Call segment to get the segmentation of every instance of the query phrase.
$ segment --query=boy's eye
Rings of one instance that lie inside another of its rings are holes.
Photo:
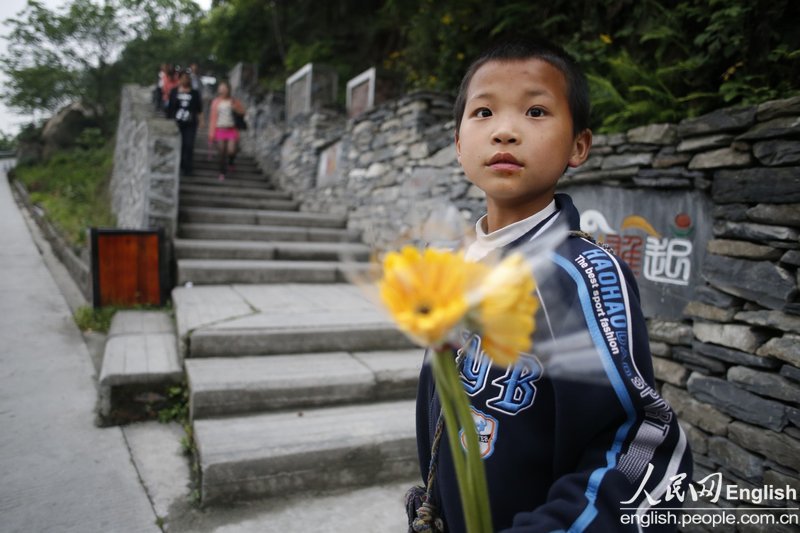
[[[479,118],[486,118],[492,116],[492,113],[490,109],[483,107],[485,108],[480,108],[475,111],[474,115]]]
[[[543,109],[538,107],[533,107],[529,109],[525,115],[530,116],[536,118],[541,117],[545,114]]]

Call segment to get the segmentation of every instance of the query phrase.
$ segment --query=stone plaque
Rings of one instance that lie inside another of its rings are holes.
[[[375,68],[371,68],[347,82],[347,92],[346,97],[347,113],[350,118],[356,117],[374,106],[376,72]]]
[[[326,66],[308,63],[289,77],[286,82],[286,116],[287,120],[301,114],[308,113],[317,108],[334,103],[336,99],[336,93],[338,81],[338,76],[335,70]]]
[[[286,83],[286,116],[289,120],[296,115],[309,112],[311,108],[310,96],[311,66],[310,64],[302,68],[290,77]]]
[[[358,85],[353,86],[350,91],[349,94],[350,99],[348,107],[348,117],[352,118],[360,115],[372,107],[372,101],[374,94],[372,90],[373,88],[369,82],[365,81]]]
[[[258,75],[257,70],[257,66],[253,64],[239,62],[229,72],[229,81],[231,94],[236,95],[241,95],[249,92],[254,88],[257,83]]]
[[[629,264],[635,275],[640,289],[642,307],[646,316],[680,320],[684,306],[693,299],[695,288],[703,284],[700,271],[706,252],[706,244],[712,237],[711,203],[705,194],[698,191],[661,191],[598,186],[594,187],[573,187],[563,190],[572,197],[581,215],[582,229],[613,248],[619,257]]]
[[[378,72],[374,66],[348,81],[346,98],[347,112],[349,118],[356,117],[379,104],[397,96],[399,84],[388,72]]]

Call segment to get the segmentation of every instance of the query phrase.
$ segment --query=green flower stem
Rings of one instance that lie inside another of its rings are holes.
[[[474,532],[474,511],[470,504],[473,498],[469,480],[466,475],[466,459],[463,453],[459,442],[457,417],[453,397],[454,396],[451,382],[448,378],[444,360],[452,358],[450,354],[437,351],[432,363],[435,382],[445,422],[444,427],[447,432],[450,449],[456,475],[458,488],[465,520],[466,529],[470,533]]]
[[[457,367],[450,351],[446,350],[441,351],[437,350],[433,362],[433,371],[442,408],[451,453],[455,469],[464,515],[466,528],[469,533],[491,533],[492,525],[484,466],[481,457],[475,425],[467,396],[459,379]],[[466,455],[461,444],[459,428],[463,429],[466,442]]]
[[[490,509],[490,504],[483,460],[480,453],[480,448],[476,428],[468,398],[461,382],[456,364],[452,357],[448,357],[447,365],[451,368],[448,373],[455,391],[454,399],[460,426],[464,432],[466,443],[466,454],[467,474],[470,478],[473,495],[473,505],[476,510],[479,528],[479,532],[492,533],[492,523]]]

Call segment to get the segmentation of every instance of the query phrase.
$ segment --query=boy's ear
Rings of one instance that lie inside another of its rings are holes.
[[[460,165],[461,161],[461,157],[460,140],[458,133],[458,131],[455,131],[454,136],[455,144],[457,155],[457,159]]]
[[[588,157],[592,143],[592,134],[591,130],[587,128],[578,134],[574,140],[572,152],[568,163],[569,167],[576,167],[585,162]]]

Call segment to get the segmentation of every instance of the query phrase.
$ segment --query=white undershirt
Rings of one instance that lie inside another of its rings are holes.
[[[545,208],[529,217],[487,234],[483,227],[487,215],[482,216],[476,223],[476,241],[469,246],[465,255],[466,259],[470,261],[479,261],[493,251],[512,243],[517,239],[524,235],[551,215],[557,211],[555,201],[553,199]],[[557,215],[551,221],[556,219]]]

